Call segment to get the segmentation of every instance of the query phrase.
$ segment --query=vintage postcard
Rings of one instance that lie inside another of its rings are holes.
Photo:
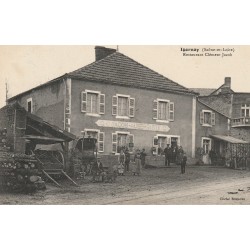
[[[62,46],[0,46],[0,190],[0,204],[15,204],[92,205],[235,205],[250,204],[250,46],[215,45],[135,46],[130,45]]]

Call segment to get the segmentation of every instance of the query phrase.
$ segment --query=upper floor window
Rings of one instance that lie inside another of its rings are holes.
[[[95,115],[104,114],[105,112],[105,95],[97,91],[85,90],[85,91],[81,93],[81,112],[83,112],[89,115]]]
[[[33,111],[33,103],[32,98],[28,98],[27,101],[27,111],[30,113],[34,112]]]
[[[118,96],[118,116],[128,116],[128,101],[129,103],[128,97],[126,97]]]
[[[200,124],[204,126],[210,126],[215,125],[215,113],[211,112],[213,111],[207,110],[202,110],[200,113]]]
[[[170,100],[159,99],[155,99],[153,105],[153,119],[158,120],[156,121],[163,122],[174,121],[174,103],[169,101]]]
[[[114,115],[118,118],[125,118],[134,117],[135,113],[135,98],[132,98],[128,95],[122,95],[118,94],[115,96],[113,96],[112,101],[112,115]]]
[[[250,104],[243,104],[241,107],[241,116],[244,117],[250,117]]]
[[[88,94],[87,92],[87,107],[86,109],[87,113],[96,114],[98,114],[98,94],[89,92]]]

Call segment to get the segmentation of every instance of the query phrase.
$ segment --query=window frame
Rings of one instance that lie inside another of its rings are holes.
[[[245,104],[247,103],[241,105],[241,117],[242,117],[242,113],[244,110],[244,116],[243,117],[246,118],[250,118],[250,104]],[[246,116],[247,111],[248,109],[248,116]]]
[[[32,97],[31,97],[27,99],[26,102],[27,112],[29,112],[28,105],[28,103],[31,103],[31,109],[30,113],[33,113],[33,101]]]
[[[212,139],[208,137],[202,137],[201,140],[201,147],[204,151],[204,154],[209,154],[210,149],[211,151],[212,145]],[[209,152],[205,153],[204,146],[204,141],[207,140],[210,142],[209,145],[208,151]]]
[[[157,98],[156,101],[157,99],[157,117],[156,122],[169,123],[169,115],[170,117],[169,112],[169,110],[170,100]],[[160,101],[162,103],[166,103],[167,105],[166,111],[167,113],[166,112],[167,119],[159,119],[159,105]]]
[[[153,137],[152,149],[153,148],[157,149],[155,150],[155,154],[153,153],[155,155],[159,155],[159,147],[158,143],[159,137],[164,138],[165,136],[166,140],[166,147],[167,145],[167,144],[171,144],[171,138],[178,138],[177,145],[180,146],[181,144],[181,136],[179,135],[173,135],[161,134],[157,134],[154,136]],[[157,139],[157,145],[154,144],[154,140]]]
[[[206,127],[210,127],[215,126],[215,118],[216,120],[215,116],[215,112],[214,112],[211,110],[201,110],[200,114],[200,116],[202,112],[203,114],[203,123],[201,124],[201,116],[200,119],[200,123],[202,126]],[[211,123],[209,124],[210,123],[205,123],[205,113],[209,113],[211,116]]]
[[[115,131],[115,132],[111,134],[112,138],[111,137],[112,147],[112,153],[116,155],[117,155],[121,154],[117,152],[118,139],[118,135],[121,134],[129,136],[132,136],[133,138],[133,145],[134,143],[134,138],[135,138],[134,134],[131,133],[127,131]],[[113,144],[116,144],[116,152],[113,151]],[[114,135],[116,135],[116,142],[113,141],[113,134]],[[128,146],[129,149],[129,152],[133,152],[134,146],[133,146],[131,150]]]
[[[97,141],[98,149],[98,153],[104,153],[105,149],[105,132],[101,131],[97,129],[83,129],[85,130],[81,131],[81,133],[85,139],[85,134],[86,136],[87,132],[96,132],[97,134]],[[98,145],[101,143],[103,143],[103,150],[100,150],[100,146]],[[101,132],[103,135],[103,141],[100,141],[100,136]]]
[[[81,92],[81,108],[81,112],[88,116],[99,117],[104,114],[105,114],[105,98],[105,94],[103,94],[99,91],[86,89],[85,90]],[[96,94],[97,96],[97,113],[93,113],[87,112],[88,102],[88,94]],[[83,111],[82,108],[82,104],[84,101],[82,99],[83,98],[82,96],[84,92],[86,95],[86,111]],[[103,112],[101,112],[100,107],[101,103],[104,107],[103,110]],[[101,98],[102,94],[103,95],[104,101],[102,104],[101,102]]]
[[[174,102],[171,101],[167,99],[158,98],[154,100],[153,101],[153,120],[156,120],[156,122],[163,123],[167,123],[174,122],[175,118],[175,106]],[[166,119],[159,119],[159,115],[160,109],[159,110],[160,103],[166,103],[167,107],[166,108]]]
[[[112,97],[112,115],[119,119],[129,119],[135,117],[135,98],[131,97],[131,95],[119,94],[117,94],[113,96]],[[123,116],[124,115],[118,115],[119,109],[119,98],[127,98],[127,115]],[[113,100],[114,100],[113,98],[116,98],[116,104],[114,104]],[[114,107],[116,107],[116,114],[114,114]],[[131,104],[131,100],[133,103],[132,107]]]

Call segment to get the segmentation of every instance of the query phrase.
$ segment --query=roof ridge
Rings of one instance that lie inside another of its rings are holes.
[[[216,109],[212,107],[208,104],[203,102],[203,101],[200,100],[200,97],[197,98],[198,102],[199,102],[204,105],[215,111],[220,114],[230,119],[231,119],[231,117],[226,115],[227,114],[224,114],[220,111],[219,111]]]
[[[115,53],[118,53],[129,59],[133,61],[139,65],[145,68],[146,68],[151,71],[155,73],[165,79],[167,79],[167,80],[172,82],[173,83],[174,83],[179,86],[183,87],[185,89],[190,91],[189,88],[184,87],[183,85],[179,84],[178,83],[174,81],[169,78],[167,78],[167,77],[152,69],[147,66],[143,65],[145,64],[140,63],[134,59],[127,56],[122,53],[118,52]]]
[[[98,64],[104,60],[108,58],[109,58],[115,54],[120,53],[116,51],[116,52],[113,53],[109,55],[104,57],[104,58],[101,59],[96,61],[95,59],[95,61],[80,68],[70,72],[71,73],[67,73],[70,75],[70,74],[75,72],[79,70],[88,69],[88,68],[93,66],[94,65]]]

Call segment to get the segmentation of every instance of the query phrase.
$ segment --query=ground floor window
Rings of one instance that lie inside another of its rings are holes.
[[[99,130],[89,129],[85,129],[83,132],[83,136],[86,137],[95,138],[97,141],[97,147],[99,153],[104,152],[104,136],[105,134]]]
[[[129,132],[121,132],[117,131],[114,133],[112,133],[112,152],[115,153],[120,153],[122,149],[128,148],[130,152],[132,152],[134,148],[134,135]]]
[[[180,145],[180,136],[172,135],[157,135],[153,137],[153,144],[152,151],[153,155],[159,155],[163,154],[165,147],[166,149],[167,144],[169,144],[172,149],[173,149]]]
[[[209,138],[203,137],[202,139],[202,143],[201,147],[203,148],[203,153],[205,154],[209,154],[209,152],[211,149],[211,139]]]

